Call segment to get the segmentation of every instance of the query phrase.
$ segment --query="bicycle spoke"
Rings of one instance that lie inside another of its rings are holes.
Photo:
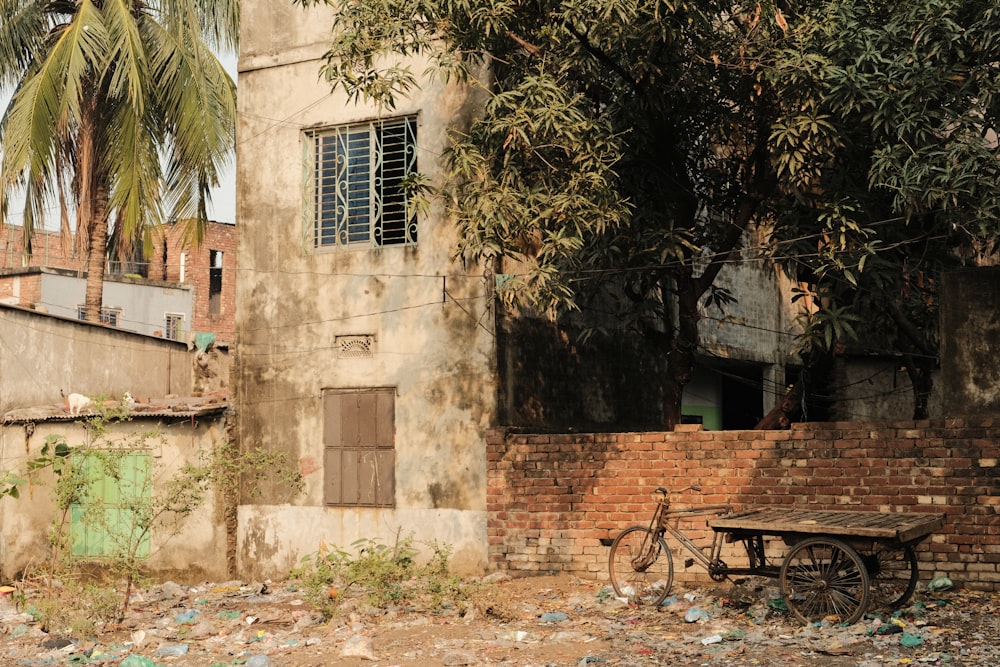
[[[869,596],[869,581],[867,571],[859,555],[849,546],[835,540],[823,538],[809,538],[795,546],[787,555],[780,574],[782,592],[791,610],[806,623],[817,622],[829,618],[835,618],[842,622],[854,622],[862,615]]]
[[[660,604],[666,597],[672,584],[673,573],[671,556],[662,539],[644,527],[631,527],[618,536],[612,545],[609,557],[609,570],[612,584],[616,594],[635,604]]]

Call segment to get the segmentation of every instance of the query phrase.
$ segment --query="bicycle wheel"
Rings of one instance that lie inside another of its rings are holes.
[[[611,583],[617,595],[628,599],[632,603],[637,604],[660,605],[667,596],[671,588],[673,576],[673,567],[671,554],[664,540],[646,527],[635,526],[627,529],[617,536],[610,548],[609,567]]]
[[[872,599],[870,603],[873,608],[897,608],[903,606],[911,597],[915,589],[919,574],[915,550],[910,546],[899,548],[890,548],[877,545],[869,552],[862,553],[862,557],[865,562],[871,582],[872,592]]]
[[[803,622],[807,624],[828,620],[840,623],[852,624],[861,618],[867,607],[871,593],[868,572],[861,557],[854,548],[836,539],[814,537],[799,542],[786,555],[780,571],[781,592],[790,610]]]

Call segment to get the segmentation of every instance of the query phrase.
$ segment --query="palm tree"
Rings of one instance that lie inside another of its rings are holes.
[[[0,163],[0,213],[6,221],[10,193],[22,188],[25,194],[23,217],[26,241],[44,220],[44,209],[57,201],[66,218],[63,193],[68,191],[75,205],[77,238],[86,240],[87,265],[86,320],[99,321],[109,228],[116,228],[120,239],[148,239],[151,228],[166,219],[196,221],[191,233],[200,239],[212,187],[218,184],[219,171],[232,154],[235,132],[236,86],[212,50],[234,51],[238,37],[238,0],[0,0],[0,85],[15,91],[0,123],[3,157]]]

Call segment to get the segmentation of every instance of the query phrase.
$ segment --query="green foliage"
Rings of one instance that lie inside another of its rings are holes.
[[[909,0],[889,6],[833,0],[803,7],[795,24],[794,39],[799,57],[820,64],[811,71],[812,84],[821,92],[818,102],[831,120],[838,142],[827,145],[808,160],[811,177],[787,194],[773,230],[774,254],[792,275],[806,282],[816,314],[809,314],[803,342],[827,347],[834,337],[849,343],[852,330],[842,327],[847,312],[866,324],[854,341],[866,349],[915,355],[931,367],[937,352],[937,286],[941,272],[977,261],[994,250],[998,235],[1000,157],[995,140],[1000,78],[987,63],[996,61],[999,31],[995,3],[972,1]]]
[[[28,475],[50,468],[54,474],[61,475],[67,462],[67,457],[71,452],[70,448],[61,436],[48,436],[40,452],[39,456],[28,461],[26,465]],[[0,498],[7,496],[18,499],[20,494],[19,488],[27,483],[28,479],[13,471],[1,471],[0,476]]]
[[[110,218],[121,246],[130,248],[142,240],[151,248],[151,228],[165,219],[201,222],[192,234],[200,240],[202,226],[207,220],[207,198],[234,146],[236,108],[235,85],[211,48],[233,49],[238,36],[238,2],[227,0],[209,3],[186,0],[169,0],[137,8],[122,2],[49,2],[45,0],[0,0],[0,85],[14,92],[0,124],[0,143],[4,147],[0,169],[0,212],[6,222],[10,195],[20,190],[26,195],[21,217],[25,235],[25,249],[55,200],[64,208],[75,208],[77,229],[97,261],[90,264],[86,302],[88,319],[97,320]],[[63,230],[69,234],[69,221],[64,211]]]
[[[298,566],[292,569],[291,576],[301,587],[307,600],[326,618],[332,617],[351,589],[359,590],[367,603],[377,608],[384,608],[405,603],[423,597],[433,610],[464,601],[465,595],[459,580],[448,573],[449,548],[436,544],[431,544],[432,556],[425,565],[417,566],[418,550],[414,547],[412,534],[397,540],[392,547],[375,538],[359,540],[352,544],[351,550],[323,547],[319,551],[302,557]]]
[[[351,98],[392,109],[426,74],[410,70],[418,55],[441,79],[465,81],[483,93],[482,111],[465,126],[454,128],[445,158],[446,176],[437,191],[462,232],[457,254],[476,260],[512,260],[496,293],[506,305],[556,316],[572,311],[592,327],[612,324],[645,333],[669,361],[665,392],[677,408],[699,340],[697,323],[704,307],[725,305],[725,294],[711,290],[723,265],[741,259],[748,231],[761,224],[767,254],[812,293],[810,308],[831,311],[813,320],[802,341],[826,344],[851,333],[849,314],[886,328],[880,347],[936,354],[934,275],[973,253],[989,252],[1000,234],[1000,156],[995,138],[1000,104],[1000,11],[993,0],[905,0],[891,4],[830,0],[788,3],[745,1],[571,0],[557,4],[525,4],[516,0],[440,2],[436,0],[299,0],[304,6],[326,2],[335,7],[332,41],[321,73]]]

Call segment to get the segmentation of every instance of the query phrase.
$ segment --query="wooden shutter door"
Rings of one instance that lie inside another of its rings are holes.
[[[325,502],[329,504],[391,507],[394,503],[394,389],[382,389],[370,391],[342,392],[328,392],[324,397],[324,446]]]

